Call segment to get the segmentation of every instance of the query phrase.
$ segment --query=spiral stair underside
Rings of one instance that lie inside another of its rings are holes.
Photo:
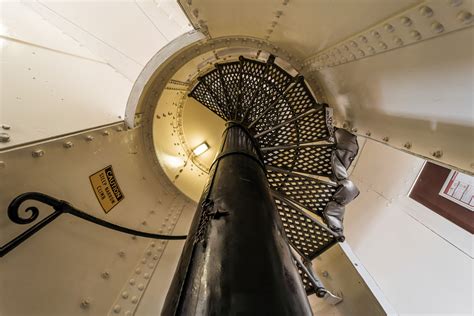
[[[270,55],[266,63],[241,57],[236,61],[215,65],[214,69],[200,77],[189,95],[226,121],[238,122],[247,128],[257,143],[265,166],[268,181],[288,242],[304,262],[309,262],[338,242],[344,240],[343,227],[344,206],[358,195],[358,190],[347,177],[347,170],[358,151],[357,141],[355,136],[344,130],[334,128],[332,124],[332,109],[325,104],[320,104],[316,101],[301,75],[292,76],[275,63],[275,57]],[[316,292],[319,287],[310,276],[311,272],[294,256],[297,267],[308,295]]]

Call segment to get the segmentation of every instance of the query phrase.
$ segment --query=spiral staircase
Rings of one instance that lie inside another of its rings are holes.
[[[236,122],[244,126],[258,145],[262,159],[265,165],[268,183],[288,241],[293,249],[293,257],[308,296],[314,293],[321,298],[329,294],[311,268],[311,261],[337,243],[344,241],[343,226],[344,206],[355,198],[359,192],[352,182],[347,179],[347,170],[358,151],[358,144],[355,136],[345,130],[334,128],[332,124],[332,111],[327,104],[320,104],[316,101],[301,75],[292,76],[276,63],[274,55],[270,55],[267,61],[263,62],[242,57],[238,60],[215,65],[214,69],[199,77],[197,83],[192,89],[189,95],[227,122]]]

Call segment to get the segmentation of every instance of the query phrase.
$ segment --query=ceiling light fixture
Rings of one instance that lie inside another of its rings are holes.
[[[193,152],[195,156],[198,156],[202,154],[208,150],[209,148],[209,144],[208,146],[207,142],[204,142],[202,143],[193,149]]]

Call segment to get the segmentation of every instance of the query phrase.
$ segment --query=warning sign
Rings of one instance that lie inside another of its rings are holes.
[[[113,171],[112,166],[109,166],[93,174],[89,177],[91,184],[95,194],[105,213],[107,213],[121,201],[125,198],[118,184]]]

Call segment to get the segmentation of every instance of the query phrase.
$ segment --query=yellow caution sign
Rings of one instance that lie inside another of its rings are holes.
[[[105,213],[107,213],[113,208],[121,201],[125,198],[118,184],[116,179],[111,165],[93,174],[89,177],[93,190],[101,206]]]

